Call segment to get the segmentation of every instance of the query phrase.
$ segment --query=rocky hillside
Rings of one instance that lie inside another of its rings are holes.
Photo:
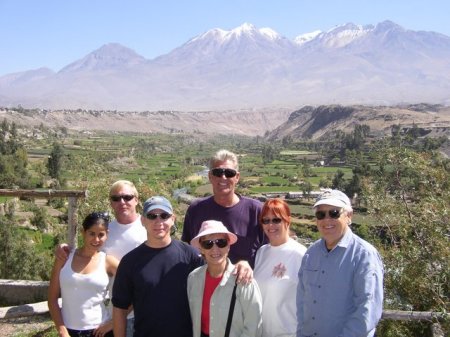
[[[314,107],[310,106],[305,106],[295,111],[284,109],[201,111],[183,112],[179,111],[131,112],[80,110],[59,110],[53,111],[17,109],[0,109],[0,121],[4,119],[15,122],[19,125],[33,126],[37,127],[41,124],[50,127],[64,127],[68,129],[82,131],[140,132],[144,133],[163,132],[161,133],[212,134],[263,136],[269,140],[280,140],[288,135],[294,139],[320,139],[337,130],[345,132],[351,132],[356,124],[364,124],[369,126],[374,137],[389,134],[392,125],[400,125],[407,128],[414,124],[424,130],[424,134],[435,137],[444,136],[450,137],[450,108],[439,105],[419,104],[391,107],[383,106],[364,106],[360,105],[350,106],[335,105]]]
[[[232,134],[254,136],[261,135],[272,130],[282,123],[286,121],[292,110],[284,108],[274,109],[248,110],[194,111],[189,112],[175,111],[159,111],[131,112],[83,110],[44,110],[12,109],[0,108],[0,122],[4,119],[15,122],[19,125],[35,127],[42,125],[49,127],[64,127],[71,130],[84,131],[93,131],[130,132],[152,133],[156,132],[178,134],[223,134],[228,135]]]
[[[450,137],[450,107],[445,107],[440,105],[420,104],[389,107],[383,105],[378,107],[357,105],[358,106],[346,106],[336,105],[312,107],[313,106],[306,106],[298,110],[291,113],[287,121],[282,124],[268,134],[266,139],[273,140],[280,140],[289,135],[293,139],[324,139],[333,132],[339,130],[346,132],[353,130],[356,124],[369,125],[371,132],[375,137],[390,134],[392,125],[400,125],[404,128],[409,128],[414,124],[423,130],[423,134],[433,137],[445,136]]]

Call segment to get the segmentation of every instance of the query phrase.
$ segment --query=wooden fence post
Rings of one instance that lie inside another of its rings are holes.
[[[77,246],[77,231],[78,217],[77,213],[78,209],[77,197],[68,197],[68,239],[68,243],[71,248],[76,248]]]

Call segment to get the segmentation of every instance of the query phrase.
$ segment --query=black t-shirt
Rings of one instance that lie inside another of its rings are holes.
[[[115,307],[126,309],[131,303],[134,309],[135,321],[135,337],[192,337],[192,326],[187,295],[187,276],[193,270],[203,264],[203,260],[195,249],[183,242],[177,240],[173,240],[168,246],[158,249],[148,247],[145,242],[124,256],[120,262],[114,282],[112,302]]]

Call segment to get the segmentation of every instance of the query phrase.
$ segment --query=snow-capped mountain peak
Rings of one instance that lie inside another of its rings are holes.
[[[345,46],[352,42],[365,36],[373,30],[373,26],[371,25],[364,26],[360,25],[356,25],[352,23],[348,23],[341,25],[337,26],[331,29],[326,32],[318,34],[312,41],[318,40],[320,44],[327,48],[340,48]]]
[[[275,31],[268,27],[264,27],[264,28],[259,29],[259,32],[264,35],[268,37],[270,39],[275,40],[280,38],[281,36]]]
[[[322,31],[320,30],[315,30],[315,31],[303,34],[300,35],[294,38],[294,42],[299,45],[301,45],[312,40],[322,33]]]
[[[254,38],[258,36],[264,37],[265,39],[273,41],[282,38],[279,34],[270,28],[266,27],[264,28],[258,29],[253,25],[249,23],[245,23],[231,30],[225,30],[218,28],[211,29],[204,33],[192,39],[187,43],[191,44],[203,40],[213,39],[220,43],[225,43],[231,40],[239,39],[245,37]]]

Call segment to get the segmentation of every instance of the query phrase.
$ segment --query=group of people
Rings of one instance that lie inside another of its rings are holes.
[[[308,249],[290,237],[291,214],[288,204],[283,199],[269,199],[265,203],[237,194],[235,189],[240,177],[237,155],[226,150],[220,150],[209,161],[209,179],[213,189],[212,196],[193,201],[186,212],[181,241],[170,237],[176,218],[170,201],[162,196],[154,196],[144,201],[142,214],[138,214],[136,208],[139,202],[138,192],[131,182],[121,180],[111,186],[109,198],[116,219],[110,222],[108,214],[100,212],[90,213],[83,222],[83,246],[73,251],[66,245],[59,245],[49,287],[49,308],[59,336],[173,337],[260,336],[268,337],[283,336],[373,336],[382,311],[383,293],[383,267],[380,256],[374,247],[354,234],[349,227],[353,212],[349,198],[338,190],[329,190],[322,194],[313,206],[321,239],[312,244]],[[105,300],[112,276],[112,314]],[[62,306],[57,302],[60,295],[62,299]]]

